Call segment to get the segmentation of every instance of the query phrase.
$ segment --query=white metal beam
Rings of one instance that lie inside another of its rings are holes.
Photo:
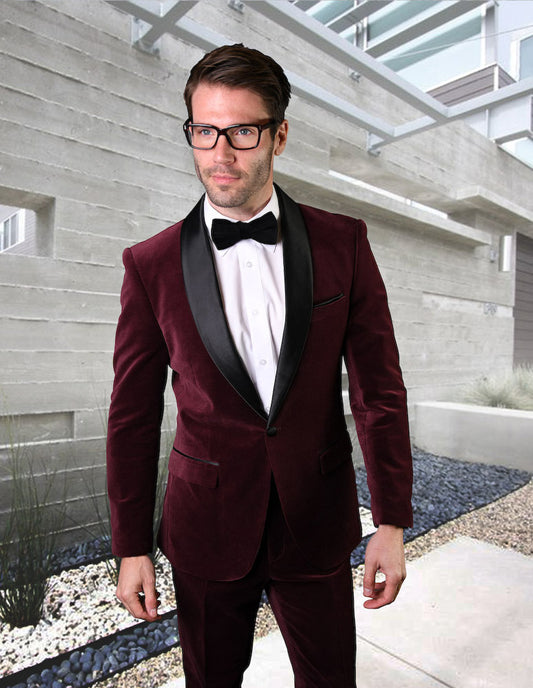
[[[445,121],[446,107],[435,99],[414,86],[394,72],[358,48],[352,45],[316,20],[290,3],[271,0],[244,0],[246,4],[309,43],[315,48],[335,58],[352,70],[365,76],[389,92],[438,121]]]
[[[151,25],[159,19],[159,15],[153,11],[161,3],[147,2],[142,2],[142,0],[138,0],[134,1],[130,0],[107,0],[108,3],[118,9]]]
[[[397,74],[349,43],[290,3],[270,0],[244,0],[253,8],[352,69],[366,76],[376,84],[423,112],[424,116],[396,127],[292,72],[285,70],[295,94],[369,131],[368,152],[376,153],[385,144],[403,139],[441,124],[475,115],[484,111],[488,111],[488,124],[487,135],[499,142],[509,141],[520,136],[531,136],[531,97],[533,93],[533,77],[521,81],[450,107],[445,106],[402,79]],[[107,0],[110,4],[150,26],[141,37],[142,42],[151,45],[165,32],[208,51],[225,44],[228,38],[185,16],[198,0],[178,0],[162,3],[151,0]],[[370,5],[385,4],[377,0],[368,0],[357,6],[370,13]],[[468,3],[461,2],[457,4],[481,4],[476,0]],[[518,103],[513,108],[513,102],[518,99]],[[161,17],[156,11],[165,12]]]
[[[184,41],[193,44],[207,52],[228,43],[228,38],[212,30],[185,16],[172,28],[171,33],[175,36]]]
[[[423,13],[414,21],[402,30],[393,29],[374,41],[369,42],[366,53],[374,57],[379,57],[432,30],[483,4],[484,0],[461,0],[457,2],[447,3],[443,6],[439,4]]]
[[[511,84],[496,91],[481,95],[448,108],[447,122],[450,122],[465,118],[483,111],[488,111],[489,122],[487,136],[499,143],[515,139],[524,136],[531,136],[531,107],[527,111],[527,104],[533,94],[533,76],[521,81]],[[387,137],[382,138],[373,131],[369,137],[369,151],[376,152],[379,148],[392,140],[398,141],[417,133],[433,128],[436,122],[428,117],[423,117],[395,127],[391,138]],[[518,118],[520,122],[516,127],[514,133],[509,118],[512,112],[513,118]],[[516,100],[516,109],[505,109],[506,104],[513,105]],[[529,128],[527,121],[529,111]],[[494,128],[491,134],[491,126]]]
[[[172,4],[167,3],[168,10],[163,14],[157,13],[153,10],[163,11],[163,3],[152,0],[108,0],[108,3],[120,10],[132,15],[138,21],[142,22],[135,32],[134,45],[145,51],[153,51],[154,45],[159,38],[166,33],[174,33],[173,29],[177,21],[182,18],[199,0],[175,0]]]
[[[355,124],[366,130],[375,134],[383,140],[390,140],[394,134],[394,128],[385,121],[371,115],[364,110],[318,86],[289,70],[285,70],[286,76],[291,84],[292,92],[306,100],[315,104],[342,118]],[[203,26],[187,17],[183,17],[176,23],[169,27],[169,33],[204,50],[209,51],[226,43],[226,37]]]
[[[320,0],[296,0],[295,4],[300,8],[306,11],[316,5],[319,4]]]
[[[390,141],[394,136],[394,128],[387,122],[371,115],[366,111],[339,97],[296,74],[288,70],[284,70],[290,82],[294,94],[325,109],[330,112],[339,116],[345,120],[349,121],[374,134],[382,140]]]
[[[363,0],[354,7],[338,16],[326,24],[327,27],[338,33],[346,29],[351,25],[358,23],[378,10],[391,3],[393,0]]]
[[[523,138],[528,138],[533,139],[532,122],[532,96],[524,96],[523,98],[502,104],[492,110],[489,116],[489,123],[488,137],[500,144]]]
[[[449,107],[449,118],[455,119],[470,115],[485,109],[490,109],[493,107],[526,95],[533,95],[533,77],[528,77],[497,90],[484,94]]]
[[[140,39],[145,46],[152,46],[161,36],[170,31],[177,21],[187,13],[193,6],[197,4],[198,0],[178,0],[162,17],[152,24],[152,26]]]

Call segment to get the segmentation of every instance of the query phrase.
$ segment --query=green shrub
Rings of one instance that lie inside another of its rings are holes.
[[[91,502],[95,516],[95,523],[90,526],[81,526],[89,535],[92,539],[101,538],[111,543],[110,508],[106,492],[104,496],[97,487],[96,472],[99,468],[94,464],[89,477],[84,479],[88,497]],[[156,543],[156,537],[162,515],[168,470],[168,459],[173,443],[173,434],[170,430],[168,419],[166,419],[166,426],[162,433],[162,448],[160,455],[155,501],[153,528],[153,549],[151,554],[154,564],[159,560],[162,554]],[[113,585],[117,585],[120,562],[119,558],[112,555],[105,559],[106,574]],[[101,422],[106,436],[108,424],[105,406],[99,406]]]
[[[11,504],[0,544],[0,619],[12,626],[36,625],[42,617],[44,600],[49,588],[49,578],[53,572],[52,556],[56,548],[58,535],[64,523],[66,503],[64,491],[61,499],[52,504],[52,489],[56,482],[56,473],[44,470],[37,477],[34,458],[26,445],[17,440],[13,430],[13,420],[9,418],[7,443],[8,455],[6,465],[11,481]]]
[[[529,404],[533,404],[533,366],[522,365],[516,367],[514,373],[518,390],[525,396]]]
[[[95,523],[90,526],[80,525],[92,539],[101,538],[111,543],[110,510],[107,494],[102,495],[97,488],[95,472],[98,467],[93,465],[89,479],[84,478],[88,498],[91,502],[95,517]],[[159,460],[153,527],[154,539],[153,551],[151,555],[155,564],[162,555],[156,544],[156,537],[162,514],[168,466],[163,457]],[[120,562],[119,558],[112,555],[104,560],[107,575],[111,583],[116,586],[118,582],[118,577]]]
[[[490,375],[477,380],[468,391],[465,397],[467,402],[483,406],[525,410],[533,410],[533,366],[516,366],[511,372]]]

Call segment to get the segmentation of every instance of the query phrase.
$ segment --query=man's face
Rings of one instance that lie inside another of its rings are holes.
[[[266,129],[262,132],[259,147],[249,150],[234,150],[224,136],[220,136],[215,147],[210,150],[193,150],[196,172],[205,189],[211,204],[226,216],[240,220],[248,219],[261,210],[268,202],[272,193],[273,173],[273,159],[283,151],[286,143],[288,125],[285,120],[272,138],[272,129]],[[212,125],[222,128],[237,124],[264,124],[271,119],[261,97],[249,90],[201,83],[193,93],[192,100],[193,122]]]

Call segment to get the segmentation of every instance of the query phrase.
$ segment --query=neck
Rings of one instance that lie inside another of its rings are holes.
[[[233,220],[246,221],[254,217],[266,207],[272,198],[273,189],[272,187],[265,201],[253,206],[225,207],[217,206],[211,202],[206,193],[206,200],[212,208],[225,217]]]

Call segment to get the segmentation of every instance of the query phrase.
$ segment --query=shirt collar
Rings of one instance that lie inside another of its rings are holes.
[[[225,216],[213,207],[209,201],[206,194],[204,198],[203,208],[205,223],[210,241],[212,242],[211,231],[212,221],[215,219],[225,219],[231,221],[237,221],[232,218]],[[279,222],[280,215],[279,202],[276,191],[273,189],[272,195],[266,206],[260,211],[246,222],[253,220],[260,217],[271,211]],[[273,252],[276,248],[276,244],[272,245],[262,244],[266,250]],[[231,246],[227,251],[231,250]]]

